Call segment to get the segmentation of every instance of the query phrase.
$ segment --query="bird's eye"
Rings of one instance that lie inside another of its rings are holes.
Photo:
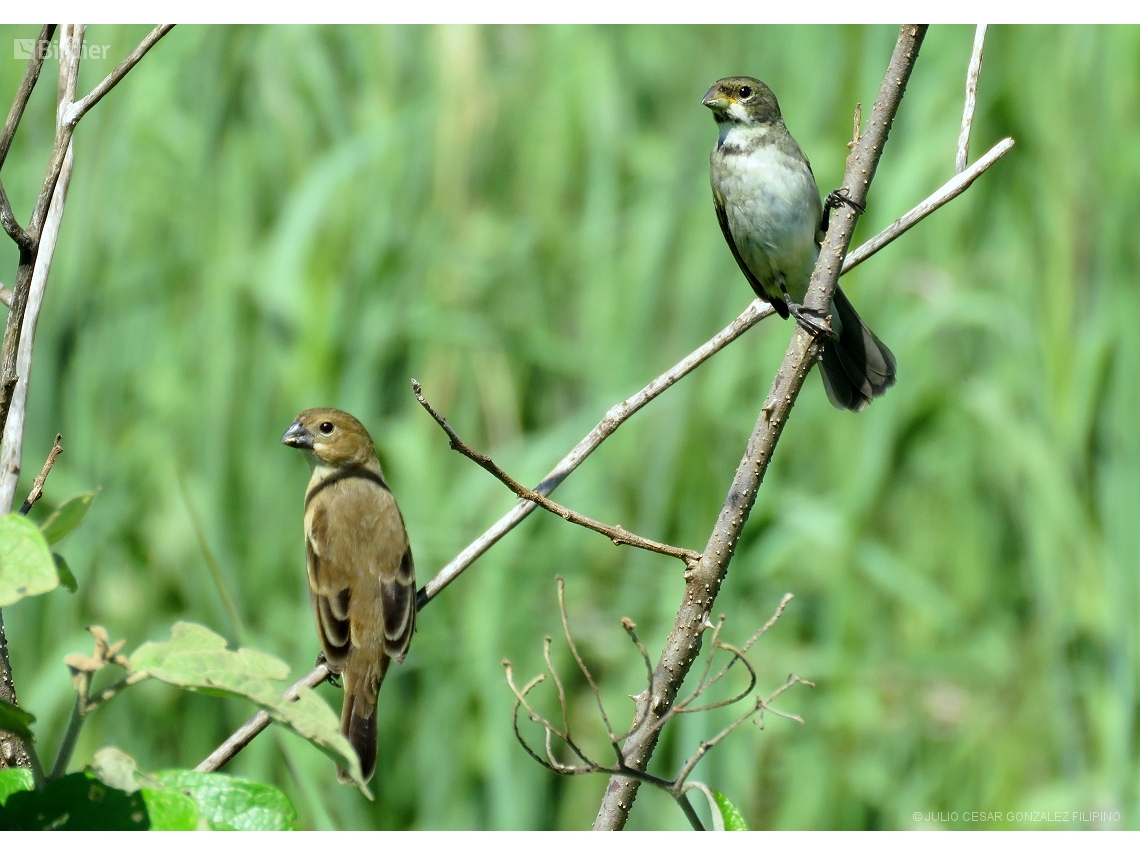
[[[740,88],[739,92],[741,99],[747,99],[752,95],[753,91],[750,86],[745,85]]]
[[[330,435],[334,429],[334,425],[330,422],[327,421],[322,423],[319,427],[320,432],[324,435]]]

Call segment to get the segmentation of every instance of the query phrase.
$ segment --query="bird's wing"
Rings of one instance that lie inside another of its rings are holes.
[[[310,590],[321,643],[332,671],[342,669],[351,648],[374,648],[377,655],[385,653],[400,662],[405,657],[415,625],[415,586],[414,567],[402,518],[390,491],[377,479],[362,477],[341,478],[329,488],[313,494],[306,515],[307,564]]]
[[[719,223],[724,237],[737,263],[756,295],[769,302],[781,317],[785,319],[790,315],[785,301],[780,298],[769,295],[745,263],[733,237],[728,220],[723,198],[714,185],[713,190],[714,205]]]

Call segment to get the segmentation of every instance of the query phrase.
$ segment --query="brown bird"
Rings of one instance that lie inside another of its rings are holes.
[[[340,728],[359,755],[364,778],[369,780],[375,768],[377,740],[377,695],[390,661],[403,662],[415,628],[416,594],[414,566],[403,519],[384,477],[370,434],[355,417],[338,409],[316,408],[303,411],[283,435],[281,443],[304,450],[313,470],[305,495],[304,523],[309,591],[320,642],[330,671],[343,676],[344,696]],[[339,780],[348,781],[347,775],[338,767]]]

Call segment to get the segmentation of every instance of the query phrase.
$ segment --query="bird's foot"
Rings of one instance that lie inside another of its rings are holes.
[[[338,688],[342,687],[341,679],[339,674],[333,672],[330,667],[329,673],[324,681]],[[327,664],[327,659],[323,650],[316,656],[315,667]]]
[[[829,315],[814,309],[807,308],[792,300],[785,286],[781,283],[782,296],[787,306],[789,313],[808,334],[814,337],[821,337],[831,340],[838,340],[838,335],[830,328]]]
[[[842,206],[847,206],[861,214],[865,213],[865,206],[850,198],[849,192],[844,186],[830,192],[824,200],[820,229],[826,233],[828,226],[831,212]]]

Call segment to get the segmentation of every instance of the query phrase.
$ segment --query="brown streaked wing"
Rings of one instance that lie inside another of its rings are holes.
[[[410,546],[404,553],[393,581],[382,584],[383,610],[386,652],[397,662],[402,662],[408,650],[415,627],[416,609],[416,592],[414,566]]]
[[[328,517],[324,507],[317,507],[309,517],[306,541],[307,565],[311,598],[320,642],[331,671],[338,672],[343,668],[349,651],[350,627],[348,616],[348,606],[351,592],[346,586],[330,591],[327,583],[332,575],[324,557],[329,534]]]

